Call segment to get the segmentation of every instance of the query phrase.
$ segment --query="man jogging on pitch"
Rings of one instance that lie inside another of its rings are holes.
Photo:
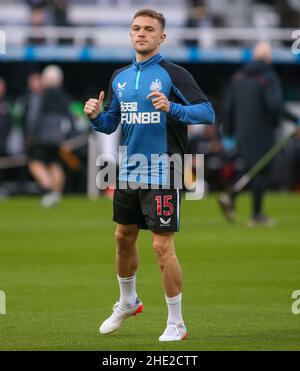
[[[116,71],[112,76],[105,109],[101,112],[104,95],[102,90],[98,99],[90,99],[86,102],[84,110],[91,122],[94,130],[110,134],[122,123],[122,144],[127,147],[128,158],[135,154],[142,154],[150,160],[152,155],[169,155],[178,154],[182,157],[186,150],[187,142],[187,124],[213,124],[215,118],[212,106],[193,78],[185,69],[167,61],[159,53],[160,46],[165,40],[165,17],[153,10],[145,9],[136,13],[132,21],[130,34],[132,45],[135,50],[135,58],[132,64]],[[158,340],[163,341],[177,341],[186,338],[187,334],[181,311],[182,289],[182,272],[174,249],[174,234],[179,228],[180,189],[170,186],[167,190],[161,187],[166,184],[165,170],[161,171],[159,164],[154,162],[139,169],[141,176],[136,182],[147,183],[150,189],[116,189],[113,203],[114,215],[113,219],[117,224],[115,236],[116,242],[116,265],[121,299],[115,304],[113,314],[101,324],[99,333],[108,334],[119,329],[126,318],[142,311],[143,306],[136,292],[136,272],[138,265],[137,237],[140,229],[149,229],[152,234],[152,243],[160,268],[168,309],[167,327]],[[120,166],[119,180],[129,182],[130,172],[138,165],[134,163],[125,164],[123,159]]]

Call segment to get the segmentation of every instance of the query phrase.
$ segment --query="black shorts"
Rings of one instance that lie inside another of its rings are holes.
[[[38,145],[33,145],[29,150],[28,152],[29,158],[33,160],[40,161],[46,164],[59,163],[60,165],[62,161],[60,155],[60,148],[57,146],[44,145],[36,144]]]
[[[179,230],[180,203],[181,195],[179,189],[139,189],[135,190],[131,189],[121,190],[123,189],[117,189],[114,194],[113,207],[113,220],[122,225],[135,224],[142,229],[149,229],[155,232],[175,232]]]

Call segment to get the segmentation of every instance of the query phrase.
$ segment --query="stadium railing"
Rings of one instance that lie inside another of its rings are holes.
[[[132,52],[128,35],[128,27],[39,27],[17,26],[3,26],[0,30],[4,32],[6,37],[6,54],[0,54],[0,60],[15,61],[35,60],[40,61],[54,60],[79,61],[127,61],[132,59]],[[293,29],[267,28],[202,28],[196,29],[192,28],[171,27],[167,28],[168,41],[163,48],[165,56],[176,61],[191,62],[225,62],[238,63],[248,61],[251,57],[251,48],[256,41],[269,41],[274,47],[273,59],[275,63],[300,63],[300,53],[292,53],[292,47],[296,37],[300,37]],[[29,40],[36,39],[42,39],[42,45],[29,44]],[[68,44],[59,45],[59,40],[68,40]],[[193,46],[187,46],[186,42],[194,40]]]
[[[42,37],[46,39],[46,43],[52,45],[57,43],[57,39],[72,39],[75,45],[84,45],[88,42],[92,41],[94,45],[109,46],[123,46],[129,44],[128,31],[128,27],[111,27],[107,26],[85,27],[56,27],[52,26],[34,27],[24,25],[20,26],[0,26],[0,29],[6,33],[7,41],[7,45],[26,45],[28,39],[38,38]],[[203,43],[206,44],[208,40],[214,44],[223,42],[228,43],[233,42],[237,42],[244,45],[250,42],[261,40],[272,42],[280,43],[288,41],[292,41],[292,35],[295,29],[289,28],[217,28],[213,27],[201,28],[171,27],[167,27],[168,43],[175,45],[179,45],[188,40],[198,40],[199,44]]]

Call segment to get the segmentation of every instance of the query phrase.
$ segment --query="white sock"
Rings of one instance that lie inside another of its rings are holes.
[[[137,295],[136,292],[136,275],[133,275],[135,276],[124,278],[122,278],[118,276],[117,275],[120,289],[120,305],[127,306],[133,306],[136,302]]]
[[[167,323],[168,325],[170,324],[183,323],[183,319],[181,310],[182,294],[181,292],[180,294],[174,297],[168,298],[166,295],[166,302],[168,306],[168,319]]]

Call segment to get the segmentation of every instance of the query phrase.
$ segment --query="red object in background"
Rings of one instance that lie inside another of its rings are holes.
[[[299,193],[300,193],[300,183],[296,183],[292,188],[292,191]]]
[[[103,193],[104,193],[105,197],[112,199],[113,199],[115,190],[115,187],[114,186],[110,186],[106,188]]]
[[[219,174],[219,183],[223,190],[229,188],[227,187],[231,184],[236,173],[236,170],[233,162],[228,162],[220,169]]]
[[[236,171],[235,170],[234,164],[231,162],[227,162],[220,171],[220,178],[225,180],[225,179],[229,180],[234,176]]]

